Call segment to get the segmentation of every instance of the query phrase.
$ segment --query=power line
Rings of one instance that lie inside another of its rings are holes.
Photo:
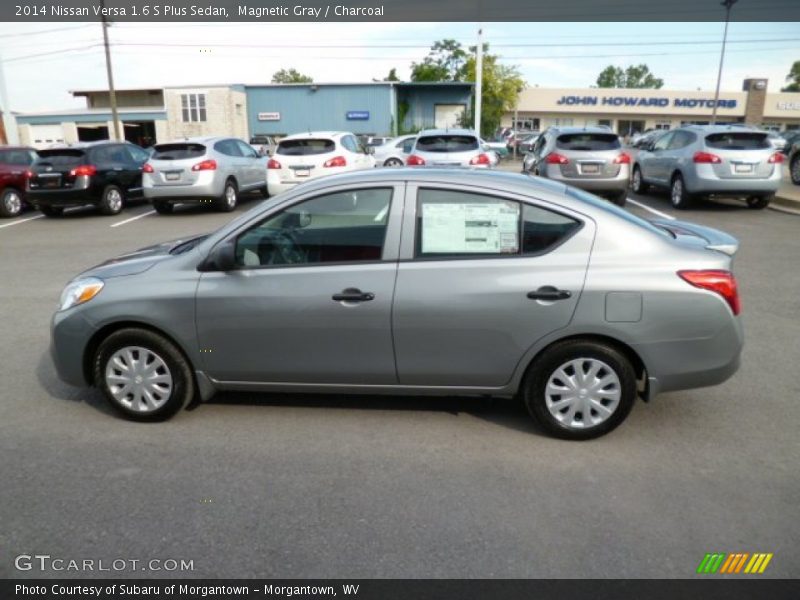
[[[63,27],[57,28],[24,33],[10,34],[4,34],[3,37],[4,40],[10,38],[22,37],[26,37],[34,35],[64,31],[70,31],[84,28],[93,26],[91,24],[86,24],[72,27]]]

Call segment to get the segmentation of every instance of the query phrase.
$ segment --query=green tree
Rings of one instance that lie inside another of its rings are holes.
[[[786,77],[786,81],[791,83],[782,89],[783,92],[800,92],[800,61],[795,61],[792,66],[789,73]]]
[[[412,63],[411,70],[411,81],[463,81],[465,64],[468,56],[460,43],[452,39],[445,39],[434,42],[427,57],[420,63]]]
[[[274,73],[272,77],[272,83],[288,84],[297,83],[312,83],[314,78],[300,73],[295,69],[291,68],[289,69],[282,69]]]
[[[396,68],[392,68],[389,73],[387,77],[382,80],[384,81],[391,82],[395,82],[400,81],[399,77],[398,77],[396,72]]]
[[[645,64],[631,65],[624,69],[610,65],[603,70],[599,75],[596,82],[598,87],[603,88],[646,88],[659,89],[663,87],[664,83],[663,79],[655,77],[650,71],[649,67]]]

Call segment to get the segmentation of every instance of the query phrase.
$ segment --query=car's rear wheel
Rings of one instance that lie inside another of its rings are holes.
[[[157,421],[171,417],[190,401],[194,394],[194,382],[190,365],[176,346],[162,336],[149,330],[134,328],[126,328],[113,333],[101,343],[95,356],[94,367],[94,382],[102,390],[112,407],[129,419],[141,421]]]
[[[763,209],[767,207],[771,202],[774,197],[773,195],[768,195],[766,196],[751,196],[746,198],[746,202],[748,207],[752,209]]]
[[[643,194],[647,192],[650,186],[643,181],[641,170],[639,166],[635,166],[633,170],[631,182],[631,188],[634,193],[639,194]]]
[[[113,185],[109,185],[104,188],[99,205],[100,212],[104,215],[115,215],[121,212],[123,208],[124,202],[122,190],[117,186]]]
[[[611,345],[587,340],[568,340],[554,344],[530,366],[523,385],[523,396],[526,407],[533,418],[552,435],[563,439],[582,440],[596,438],[609,432],[621,424],[631,411],[636,395],[636,378],[634,369],[627,357]]]
[[[45,216],[50,217],[58,217],[63,215],[64,209],[63,207],[55,206],[41,205],[37,207]]]
[[[627,200],[627,190],[615,193],[609,196],[610,201],[614,204],[621,207],[625,207]]]
[[[160,214],[172,214],[174,209],[174,205],[170,202],[154,200],[153,205],[155,211]]]
[[[670,188],[670,199],[673,207],[681,210],[686,209],[690,206],[692,199],[690,195],[687,191],[685,185],[682,175],[678,173],[673,176]]]
[[[22,211],[22,194],[17,190],[13,188],[6,188],[0,197],[0,217],[5,218],[10,218],[18,216]]]
[[[235,182],[231,178],[225,182],[225,186],[222,194],[217,203],[217,208],[223,212],[230,212],[235,209],[238,201],[238,189]]]
[[[399,167],[403,166],[404,162],[397,158],[389,158],[384,162],[384,166],[387,167]]]
[[[790,164],[790,173],[792,181],[795,185],[800,185],[800,152],[792,160]]]

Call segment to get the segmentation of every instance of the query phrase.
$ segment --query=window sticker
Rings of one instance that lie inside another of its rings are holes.
[[[422,229],[421,250],[423,254],[450,254],[463,253],[504,254],[519,253],[519,205],[514,202],[499,201],[480,203],[423,203],[422,208]]]

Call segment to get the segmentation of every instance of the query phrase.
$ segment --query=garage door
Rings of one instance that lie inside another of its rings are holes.
[[[435,128],[456,128],[460,127],[460,119],[466,108],[466,105],[462,104],[437,104],[435,107]]]
[[[54,144],[64,143],[64,134],[62,124],[54,125],[30,125],[31,139],[31,145],[37,149],[44,149],[49,147]]]

